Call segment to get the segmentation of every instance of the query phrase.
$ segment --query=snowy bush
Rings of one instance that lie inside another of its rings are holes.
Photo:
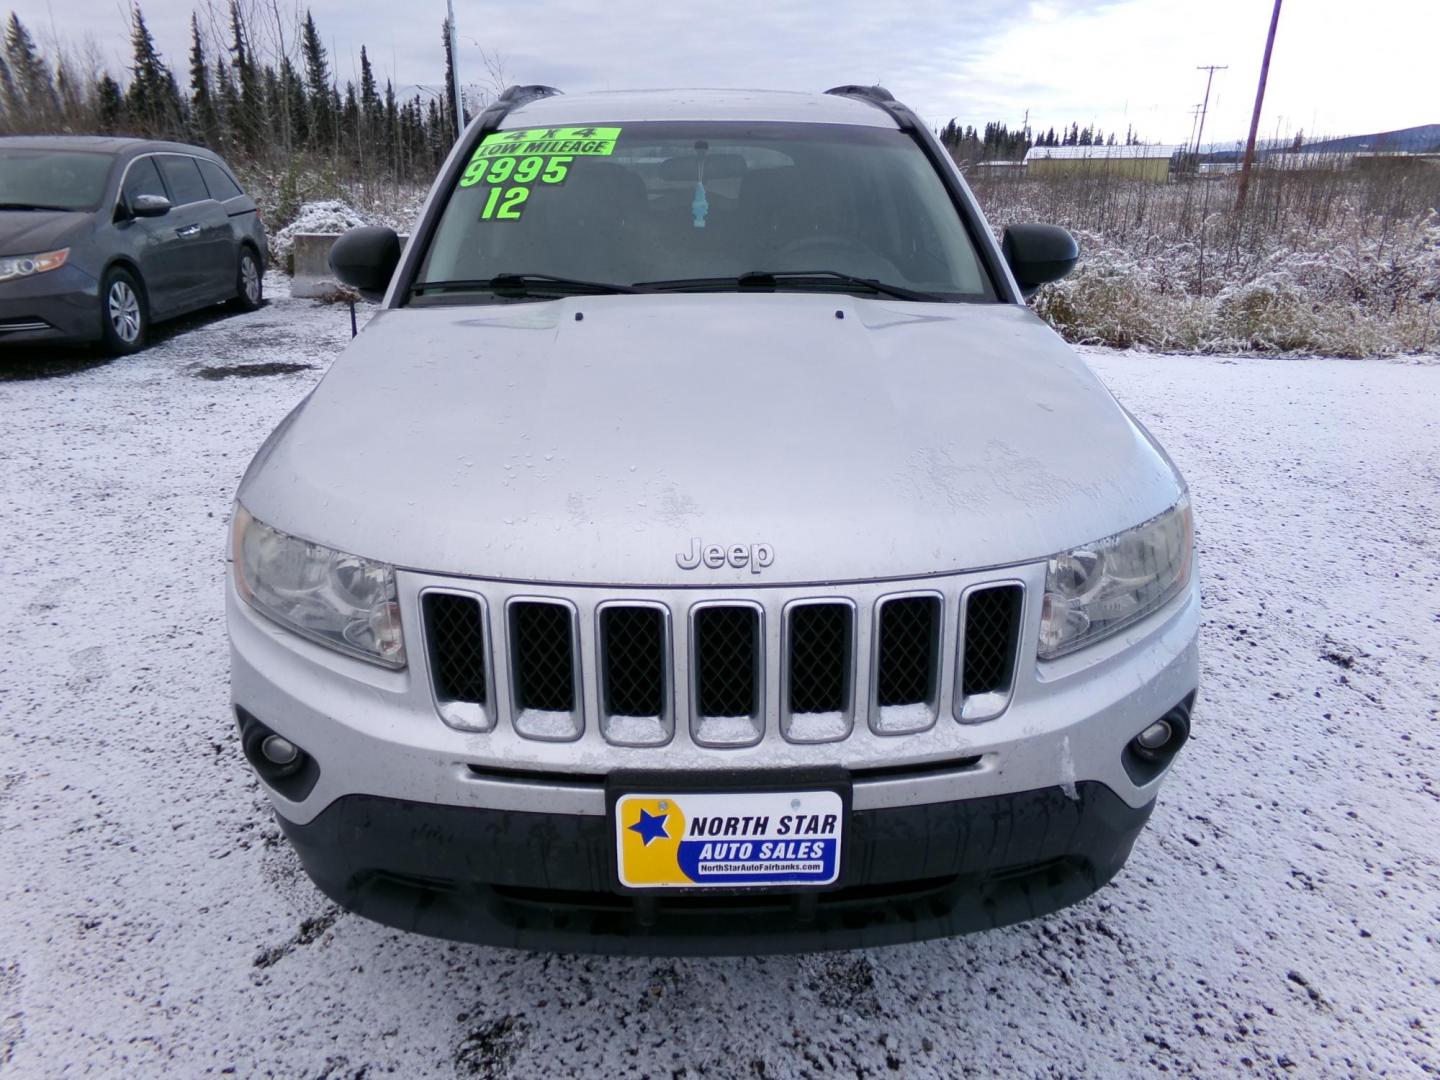
[[[1359,358],[1440,350],[1440,190],[1440,169],[1420,165],[1401,184],[1394,173],[1372,176],[1332,169],[1310,174],[1259,173],[1245,212],[1236,213],[1233,179],[1183,181],[1162,186],[1113,178],[976,180],[975,188],[997,233],[1014,222],[1045,221],[1071,228],[1081,245],[1081,263],[1070,277],[1041,290],[1034,299],[1036,311],[1073,342],[1169,351],[1318,353]]]
[[[269,237],[272,262],[283,267],[287,273],[293,273],[293,263],[292,259],[294,238],[297,234],[316,233],[342,233],[348,229],[370,223],[355,210],[345,203],[336,199],[304,203],[293,220]]]

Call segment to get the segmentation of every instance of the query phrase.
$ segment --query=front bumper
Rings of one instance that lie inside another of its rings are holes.
[[[0,284],[0,346],[46,343],[81,343],[99,340],[102,335],[98,280],[76,267],[67,265],[54,271]]]
[[[335,902],[368,918],[408,931],[489,945],[562,951],[670,955],[719,955],[791,952],[890,945],[992,928],[1050,913],[1092,894],[1119,871],[1154,804],[1131,808],[1102,784],[1076,784],[1073,797],[1059,787],[953,802],[850,813],[842,888],[827,892],[672,897],[628,896],[611,891],[613,849],[607,818],[445,806],[366,796],[349,796],[336,801],[306,826],[279,820],[312,879]]]
[[[233,699],[244,726],[258,722],[314,755],[314,770],[267,788],[282,826],[317,884],[339,903],[381,922],[435,935],[496,944],[569,950],[710,953],[787,951],[879,945],[983,929],[1043,914],[1088,896],[1117,873],[1152,808],[1166,767],[1127,768],[1126,749],[1139,732],[1177,707],[1188,710],[1198,681],[1199,590],[1193,586],[1158,613],[1108,640],[1047,665],[1034,661],[1038,618],[1024,625],[1013,700],[995,720],[964,724],[947,714],[924,733],[891,738],[861,725],[843,742],[797,746],[778,737],[771,714],[764,742],[744,749],[710,749],[687,743],[683,721],[673,744],[659,749],[609,746],[592,729],[572,744],[534,743],[501,725],[488,733],[459,732],[441,723],[431,693],[424,649],[411,648],[409,668],[394,672],[339,654],[279,628],[229,591]],[[819,768],[844,771],[851,796],[841,886],[833,892],[635,900],[614,885],[606,777],[638,773],[702,783],[717,770],[770,780]],[[402,616],[408,628],[420,625],[417,595],[436,578],[399,574]],[[1037,596],[1044,566],[1013,570]],[[593,603],[576,589],[584,627],[590,625]],[[940,583],[951,603],[967,581]],[[765,602],[782,605],[792,591],[778,588]]]

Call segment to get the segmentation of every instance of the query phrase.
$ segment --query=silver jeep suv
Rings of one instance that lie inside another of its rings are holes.
[[[382,307],[327,375],[260,448],[237,493],[228,607],[234,705],[244,748],[309,874],[340,905],[396,927],[474,942],[575,951],[734,953],[868,946],[972,931],[1044,914],[1088,896],[1119,871],[1188,732],[1197,683],[1198,599],[1187,488],[1162,449],[1024,303],[1029,292],[1071,269],[1079,252],[1063,230],[1015,226],[997,245],[960,173],[917,116],[878,87],[841,87],[824,94],[692,91],[561,95],[547,87],[515,87],[476,120],[444,166],[406,250],[389,229],[356,229],[336,243],[331,265]]]

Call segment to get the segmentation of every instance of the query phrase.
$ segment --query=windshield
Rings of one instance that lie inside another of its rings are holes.
[[[698,291],[749,288],[854,291],[916,299],[978,300],[994,298],[957,208],[921,148],[905,133],[892,129],[834,124],[653,122],[492,132],[476,147],[441,216],[412,291],[423,301],[491,302],[500,276],[511,294],[553,295],[567,291],[558,277],[593,291],[599,286]]]
[[[6,148],[0,150],[0,209],[41,209],[76,211],[92,211],[99,207],[113,159],[108,155],[93,152]]]

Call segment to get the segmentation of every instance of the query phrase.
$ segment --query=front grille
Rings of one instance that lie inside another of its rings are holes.
[[[463,731],[488,732],[501,723],[528,740],[567,741],[588,736],[622,747],[667,747],[681,729],[695,745],[719,748],[754,745],[770,731],[793,743],[829,743],[865,735],[904,735],[929,730],[947,710],[960,722],[985,722],[1005,712],[1017,679],[1025,587],[1016,581],[989,582],[960,579],[913,592],[861,584],[848,596],[798,590],[761,591],[752,599],[728,601],[723,589],[706,596],[678,589],[620,599],[593,587],[579,587],[575,600],[509,592],[502,583],[427,582],[418,600],[434,700],[444,722]],[[780,699],[768,701],[766,673],[773,663]],[[777,634],[765,633],[771,616],[780,623]],[[587,734],[587,711],[598,711]]]
[[[556,603],[521,601],[510,606],[510,649],[517,730],[529,737],[543,739],[568,739],[580,735],[575,689],[576,681],[572,611],[568,606]]]
[[[747,606],[710,606],[697,609],[694,618],[695,703],[698,722],[697,735],[703,743],[744,743],[752,741],[759,735],[759,649],[760,617],[758,609]]]
[[[1009,691],[1013,677],[1022,593],[1021,587],[1016,584],[973,590],[968,596],[965,611],[962,693],[967,698],[978,694],[1005,693]]]
[[[428,593],[422,598],[432,677],[437,698],[443,701],[468,702],[485,706],[488,700],[487,669],[484,645],[483,615],[480,603],[476,598],[444,593]]]

